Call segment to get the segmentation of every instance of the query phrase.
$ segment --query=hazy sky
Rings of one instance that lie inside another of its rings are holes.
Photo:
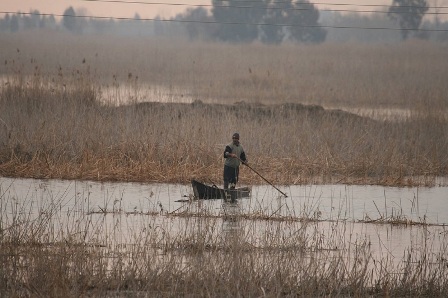
[[[171,17],[175,14],[186,10],[189,6],[158,5],[154,5],[130,3],[110,3],[98,1],[76,0],[0,0],[0,11],[24,12],[28,12],[32,9],[37,9],[40,13],[62,14],[67,7],[72,6],[77,11],[84,9],[86,15],[99,16],[128,17],[132,17],[137,13],[143,18],[150,18],[158,15],[165,18]],[[310,2],[317,3],[351,4],[376,5],[390,5],[393,0],[319,0]],[[158,3],[187,4],[198,5],[211,4],[211,0],[134,0],[133,2]],[[375,10],[380,8],[372,7],[362,7],[318,5],[319,8],[342,9],[352,9]],[[123,2],[127,1],[131,2],[133,0],[123,0]],[[438,0],[439,3],[445,0]]]
[[[119,17],[128,17],[133,18],[137,12],[143,18],[153,18],[158,15],[164,18],[169,18],[176,14],[184,11],[189,7],[196,8],[189,5],[211,5],[211,0],[111,0],[20,0],[0,0],[0,11],[19,12],[28,12],[32,9],[37,10],[41,13],[61,15],[68,7],[72,6],[79,15],[80,11],[83,15],[94,16]],[[377,7],[359,6],[362,5],[390,5],[393,0],[312,0],[311,2],[317,5],[319,9],[346,10],[365,10],[370,11],[375,10],[379,10],[383,7]],[[447,8],[441,9],[437,12],[447,13],[439,18],[444,19],[448,18],[448,0],[427,0],[429,6],[442,6]],[[126,1],[133,2],[153,3],[153,4],[121,3]],[[355,6],[339,5],[341,4],[355,4]],[[166,5],[167,4],[186,4],[184,5]],[[165,5],[154,4],[155,3],[165,3]],[[428,12],[434,12],[433,9]]]

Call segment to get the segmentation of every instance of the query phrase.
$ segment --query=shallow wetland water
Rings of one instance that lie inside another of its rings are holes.
[[[438,253],[447,235],[448,210],[445,206],[448,198],[448,187],[426,187],[400,188],[376,186],[336,185],[309,185],[280,187],[289,197],[280,196],[279,192],[270,186],[253,186],[251,198],[240,200],[236,206],[227,205],[219,200],[201,201],[189,201],[193,189],[188,185],[125,183],[102,183],[87,181],[41,180],[0,178],[2,227],[6,227],[14,221],[13,213],[19,213],[32,221],[46,213],[57,219],[50,229],[58,231],[57,226],[69,225],[71,220],[91,231],[82,241],[108,246],[113,244],[130,245],[140,233],[150,227],[160,227],[167,233],[176,234],[185,229],[197,229],[202,218],[215,218],[218,222],[213,230],[219,237],[231,230],[240,231],[251,245],[260,247],[262,235],[269,229],[275,229],[276,237],[292,237],[304,225],[311,226],[320,236],[319,247],[326,250],[337,250],[340,242],[357,243],[361,241],[368,244],[373,254],[382,259],[385,254],[393,259],[401,260],[405,251],[412,249],[431,246],[431,253]],[[57,241],[57,233],[49,238]],[[233,216],[233,220],[227,221],[229,213]]]

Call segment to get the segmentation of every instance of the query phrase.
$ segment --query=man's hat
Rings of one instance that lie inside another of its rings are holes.
[[[232,138],[239,139],[240,138],[239,133],[237,133],[237,132],[233,134]]]

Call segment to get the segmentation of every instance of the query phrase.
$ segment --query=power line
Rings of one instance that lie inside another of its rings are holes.
[[[183,6],[206,6],[204,7],[214,6],[211,4],[197,4],[177,3],[155,2],[141,1],[111,0],[80,0],[78,1],[91,2],[102,2],[117,3],[140,4],[168,5]],[[308,5],[312,4],[315,5],[338,6],[366,7],[377,7],[388,8],[392,5],[376,4],[362,4],[340,3],[316,2],[301,2],[297,1],[292,4],[301,5]],[[429,9],[444,9],[448,8],[448,6],[425,6],[407,5],[403,5],[402,8],[423,8],[427,7]],[[259,0],[234,0],[233,3],[259,3]],[[273,1],[271,3],[276,4],[280,4],[291,3],[287,1]],[[227,0],[216,0],[219,2],[224,2]],[[230,7],[227,5],[222,5],[222,7]]]
[[[392,5],[376,4],[363,4],[341,3],[335,3],[323,2],[295,1],[294,4],[303,5],[307,5],[312,4],[316,5],[337,6],[342,6],[363,7],[377,7],[388,8]],[[256,3],[260,1],[258,0],[235,0],[232,2],[241,3]],[[399,7],[408,8],[424,8],[424,6],[407,5],[404,5]],[[433,9],[439,9],[448,8],[448,6],[427,6],[428,8]],[[273,1],[270,3],[278,4],[287,3],[291,3],[288,1],[283,1]],[[216,1],[223,2],[228,0],[218,0]],[[83,1],[96,1],[94,0],[80,0]]]
[[[79,0],[85,2],[97,2],[108,3],[131,4],[147,5],[172,6],[182,6],[202,8],[220,8],[251,9],[276,10],[299,11],[303,11],[314,10],[314,8],[310,8],[290,7],[286,8],[282,7],[260,6],[254,6],[250,5],[246,6],[226,5],[200,4],[172,3],[157,2],[137,1],[113,0]],[[388,14],[388,11],[376,10],[364,10],[342,9],[318,9],[319,11],[328,12],[341,12],[364,13],[375,13]],[[347,3],[337,3],[331,5],[340,6],[371,7],[391,7],[384,5],[364,5],[360,4],[356,5],[352,5]],[[426,12],[425,15],[448,15],[448,12]],[[398,11],[393,14],[415,14],[415,12],[405,11]],[[435,7],[426,7],[429,9],[441,9],[448,8],[448,6],[439,6]],[[420,6],[400,6],[400,8],[425,8]],[[258,2],[246,0],[244,1],[236,1],[240,3],[245,3]],[[298,4],[309,6],[312,3],[300,2]],[[313,4],[329,5],[329,3],[320,2],[322,3],[315,3]],[[275,1],[272,3],[288,3],[283,1]]]
[[[375,30],[404,31],[440,32],[448,32],[448,29],[437,29],[415,28],[404,28],[382,27],[367,27],[345,26],[317,25],[288,24],[274,23],[261,23],[239,22],[227,22],[209,21],[189,20],[169,19],[147,18],[141,18],[137,19],[128,17],[95,16],[87,15],[79,15],[57,14],[30,12],[26,13],[18,12],[0,11],[0,14],[35,15],[49,17],[49,16],[60,17],[68,17],[88,19],[101,19],[123,21],[127,20],[132,21],[143,21],[164,22],[187,23],[212,24],[231,25],[239,25],[262,26],[288,27],[307,28],[320,28],[343,29]]]

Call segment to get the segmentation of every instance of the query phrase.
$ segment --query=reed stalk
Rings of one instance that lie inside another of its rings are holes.
[[[227,45],[208,43],[176,43],[164,41],[157,43],[132,38],[120,40],[127,48],[114,47],[115,39],[60,35],[48,36],[8,35],[0,36],[5,60],[0,69],[3,76],[0,94],[0,175],[20,177],[189,183],[190,178],[222,180],[222,152],[234,131],[239,131],[252,166],[274,184],[341,183],[395,185],[435,185],[435,176],[446,176],[448,172],[448,149],[447,87],[444,81],[448,67],[443,45],[420,42],[412,42],[394,45],[343,45],[299,46]],[[243,167],[241,178],[247,184],[265,183],[256,175]]]
[[[251,218],[235,215],[226,225],[235,225],[233,229],[225,229],[226,218],[210,216],[206,204],[189,203],[190,210],[195,211],[195,215],[175,216],[165,213],[142,212],[127,216],[118,212],[100,214],[90,212],[92,206],[85,204],[86,199],[83,194],[67,209],[67,198],[48,195],[43,198],[18,201],[2,192],[0,243],[0,295],[5,296],[156,296],[164,297],[181,296],[327,296],[336,297],[359,296],[445,296],[448,292],[446,277],[447,267],[446,233],[421,233],[399,260],[391,258],[388,251],[374,251],[370,239],[352,233],[353,225],[344,220],[325,222],[284,217],[274,220],[260,216]],[[263,214],[264,210],[252,210],[256,214]]]

